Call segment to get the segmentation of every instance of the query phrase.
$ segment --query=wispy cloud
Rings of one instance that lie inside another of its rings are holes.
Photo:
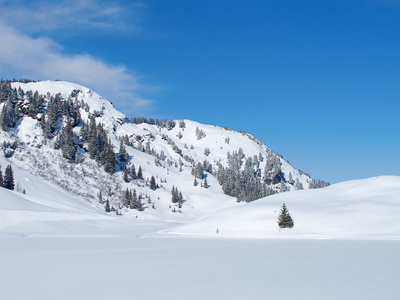
[[[62,2],[58,5],[52,4],[46,7],[45,2],[40,1],[33,7],[16,8],[7,6],[0,0],[0,8],[5,7],[6,11],[1,9],[0,20],[0,69],[4,75],[20,78],[28,78],[41,80],[50,79],[57,79],[69,81],[84,85],[96,91],[109,100],[114,102],[116,106],[128,114],[143,113],[150,110],[152,102],[139,96],[141,91],[146,91],[150,88],[139,83],[140,77],[123,65],[109,64],[89,54],[64,53],[62,45],[49,38],[44,37],[40,34],[44,30],[51,30],[64,29],[68,26],[75,28],[85,24],[94,28],[118,26],[111,20],[117,17],[120,11],[119,7],[115,5],[103,6],[92,0],[68,0]],[[25,16],[32,25],[28,31],[20,29],[28,25],[16,24],[18,20],[23,20]]]
[[[62,29],[94,29],[92,28],[128,29],[125,20],[129,15],[129,30],[131,33],[140,30],[137,20],[139,18],[137,12],[139,7],[144,7],[139,3],[132,3],[127,7],[122,7],[116,2],[101,2],[93,0],[72,0],[48,1],[33,1],[20,0],[16,1],[4,1],[0,2],[0,19],[5,23],[26,32],[38,32]]]

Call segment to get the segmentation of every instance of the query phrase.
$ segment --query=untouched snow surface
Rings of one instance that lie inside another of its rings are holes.
[[[241,207],[234,207],[218,211],[186,225],[170,230],[169,233],[182,234],[215,236],[218,227],[219,236],[230,237],[267,237],[276,238],[287,237],[346,238],[380,239],[385,238],[400,239],[400,177],[394,176],[382,176],[361,180],[356,180],[337,184],[320,189],[295,191],[273,195]],[[292,229],[280,229],[277,225],[277,220],[282,203],[286,203],[295,225]]]
[[[307,300],[341,300],[360,299],[367,300],[386,299],[395,300],[399,298],[400,290],[398,283],[400,264],[399,241],[314,240],[256,240],[197,238],[158,238],[154,237],[134,238],[2,238],[0,253],[0,293],[2,299],[133,299],[200,300],[204,299],[227,300],[237,299],[270,300],[286,299]]]
[[[68,195],[44,181],[15,168],[16,175],[29,180],[32,185],[26,185],[27,195],[0,188],[0,293],[2,299],[231,299],[366,299],[398,299],[400,292],[398,281],[400,274],[400,244],[398,227],[400,178],[387,176],[347,182],[319,190],[291,192],[272,196],[247,205],[220,210],[192,223],[177,227],[177,222],[172,220],[155,221],[106,215],[91,205]],[[276,223],[277,212],[284,200],[295,222],[294,229],[278,231]],[[237,237],[263,237],[263,239],[245,239]],[[215,233],[215,226],[220,226],[220,234]],[[197,235],[210,235],[201,238]],[[181,233],[176,235],[162,233]]]

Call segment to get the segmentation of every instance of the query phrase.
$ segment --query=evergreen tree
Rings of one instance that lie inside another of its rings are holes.
[[[137,194],[135,188],[133,191],[133,198],[132,198],[134,202],[137,202],[138,200]]]
[[[0,167],[0,187],[3,187],[3,176],[1,168],[1,165]]]
[[[195,186],[199,185],[198,184],[196,177],[194,179],[193,185]]]
[[[16,117],[15,106],[10,97],[4,105],[0,115],[0,127],[5,131],[6,131],[10,128],[14,127],[16,123]]]
[[[183,196],[181,192],[179,192],[178,197],[179,208],[181,208],[183,203]]]
[[[303,190],[304,189],[302,184],[299,180],[298,178],[296,179],[295,188],[297,190]]]
[[[89,132],[89,127],[88,125],[84,120],[81,124],[79,133],[79,137],[84,141],[87,141],[88,140]]]
[[[130,175],[132,179],[136,179],[137,176],[135,168],[135,166],[132,162],[131,170],[130,171]]]
[[[195,177],[199,179],[203,179],[204,174],[203,171],[204,171],[203,168],[202,164],[199,161],[192,169],[192,170],[191,174],[195,176]]]
[[[121,139],[120,146],[118,155],[118,159],[120,162],[124,162],[127,161],[128,157],[129,157],[124,145]]]
[[[204,181],[203,187],[206,188],[210,187],[208,185],[207,178],[205,178]]]
[[[179,200],[179,193],[178,189],[174,186],[172,188],[171,195],[172,195],[171,199],[172,203],[177,203]]]
[[[101,190],[98,194],[98,199],[99,203],[101,203],[102,205],[103,201],[102,193]]]
[[[110,212],[110,207],[109,200],[107,200],[105,206],[105,210],[106,212]]]
[[[107,140],[107,136],[105,136],[105,139],[103,148],[100,157],[100,161],[104,166],[104,170],[108,173],[112,174],[115,172],[115,168],[116,160],[115,155],[111,141],[112,140]]]
[[[11,165],[8,165],[5,170],[5,173],[3,181],[3,187],[10,190],[14,190],[15,186],[14,182],[14,178],[13,171]]]
[[[75,161],[76,154],[77,150],[77,138],[75,134],[73,133],[71,124],[68,120],[67,125],[62,128],[61,135],[59,138],[61,150],[64,158],[65,158],[71,162]]]
[[[143,172],[141,167],[140,165],[138,171],[137,175],[138,179],[144,180],[142,179],[144,179],[143,176]]]
[[[91,159],[96,159],[98,156],[99,149],[98,148],[98,138],[96,122],[94,118],[91,118],[90,121],[88,132],[88,146],[89,154]]]
[[[36,118],[37,114],[37,109],[38,103],[37,105],[37,100],[36,98],[32,98],[30,101],[29,105],[28,114],[30,117],[35,118]],[[35,94],[36,96],[36,93]]]
[[[52,138],[57,126],[58,119],[62,116],[61,112],[62,108],[61,97],[58,93],[55,97],[51,97],[49,103],[47,107],[47,119],[46,123],[45,134],[47,138]]]
[[[124,194],[124,206],[129,207],[133,199],[132,194],[132,192],[127,188]]]
[[[128,183],[129,181],[127,169],[125,164],[124,166],[123,169],[123,178],[124,182]]]
[[[150,182],[150,189],[155,190],[156,190],[156,183],[155,178],[156,177],[152,176]]]
[[[283,203],[281,209],[280,214],[278,218],[278,226],[281,228],[292,228],[294,225],[294,223],[286,206],[285,203]]]
[[[40,126],[44,134],[46,134],[46,121],[45,114],[42,114],[41,118],[40,119]]]
[[[293,177],[291,172],[289,173],[288,182],[289,184],[293,185]]]

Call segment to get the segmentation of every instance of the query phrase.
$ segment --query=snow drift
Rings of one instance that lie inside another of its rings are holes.
[[[226,237],[289,238],[303,237],[312,238],[353,238],[378,239],[382,238],[395,239],[400,239],[400,176],[381,176],[367,179],[344,182],[320,189],[295,191],[273,195],[245,205],[221,210],[206,216],[188,224],[169,230],[170,234],[196,235]],[[278,217],[282,203],[286,204],[295,224],[292,229],[280,229],[277,224]]]

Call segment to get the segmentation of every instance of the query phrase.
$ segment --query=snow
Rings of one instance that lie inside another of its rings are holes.
[[[52,185],[15,167],[15,173],[29,182],[26,195],[0,188],[0,265],[0,293],[4,299],[129,299],[133,298],[147,299],[279,299],[283,297],[297,299],[398,299],[400,288],[397,282],[400,272],[400,245],[398,225],[400,177],[387,176],[341,183],[324,189],[283,193],[245,205],[222,209],[194,222],[181,226],[178,220],[170,219],[162,221],[120,217],[99,212],[88,203],[80,202]],[[276,215],[271,209],[278,210],[282,200],[286,203],[295,222],[294,229],[278,231],[276,223]],[[357,222],[349,221],[349,215],[358,220],[365,220],[363,226],[357,226]],[[214,231],[216,225],[220,226],[220,234]],[[262,224],[264,231],[258,229]]]
[[[173,234],[181,234],[215,236],[217,227],[219,231],[218,236],[223,237],[293,238],[329,238],[400,239],[400,180],[399,176],[381,176],[362,180],[356,180],[337,184],[320,189],[296,191],[272,195],[240,207],[234,207],[217,211],[198,220],[168,231]],[[293,229],[280,229],[277,225],[277,219],[283,202],[287,205],[295,224]]]
[[[206,239],[154,238],[14,238],[2,239],[0,279],[2,283],[0,287],[2,298],[9,299],[182,299],[295,299],[304,300],[371,299],[397,299],[400,292],[398,281],[400,263],[399,246],[397,241],[289,240],[284,241],[272,240]]]
[[[60,93],[63,99],[68,99],[72,91],[80,91],[77,95],[77,99],[79,102],[83,101],[89,105],[91,114],[95,111],[102,113],[102,119],[103,123],[107,128],[111,129],[125,118],[124,114],[116,110],[111,103],[90,89],[81,85],[63,81],[46,81],[23,83],[17,82],[11,83],[12,88],[21,88],[25,93],[30,90],[34,92],[37,91],[44,96],[48,93],[53,96]],[[86,121],[88,117],[88,113],[82,110],[82,118]]]
[[[139,135],[146,141],[152,139],[152,146],[157,152],[164,151],[167,160],[156,166],[153,156],[129,147],[125,147],[137,169],[142,166],[145,180],[125,183],[119,170],[113,175],[106,174],[96,163],[86,158],[73,166],[68,166],[51,142],[45,140],[37,120],[24,116],[15,130],[0,133],[0,143],[18,141],[14,155],[7,159],[0,154],[0,163],[3,173],[7,165],[12,165],[16,184],[20,187],[19,192],[0,188],[0,294],[2,299],[275,299],[399,299],[400,287],[397,283],[400,273],[400,176],[382,176],[340,183],[323,189],[294,191],[278,194],[250,203],[237,203],[235,199],[224,194],[215,177],[207,173],[208,189],[193,185],[190,162],[183,160],[183,171],[167,163],[168,159],[177,161],[180,157],[161,136],[166,135],[182,150],[182,154],[201,162],[205,159],[227,165],[226,153],[242,148],[246,158],[261,153],[265,156],[269,148],[249,135],[184,119],[186,127],[169,130],[146,124],[135,125],[121,122],[126,117],[114,109],[109,102],[89,89],[72,83],[45,81],[36,83],[13,83],[13,87],[54,94],[60,92],[65,99],[75,90],[80,90],[78,100],[89,104],[91,113],[96,110],[103,114],[95,120],[104,124],[117,151],[119,146],[118,136],[128,135],[132,140]],[[121,190],[133,188],[150,196],[156,209],[146,202],[144,212],[122,208],[123,217],[105,212],[96,195],[101,189],[106,196],[108,187],[114,188],[117,181]],[[282,203],[286,203],[295,225],[293,229],[280,229],[276,223]],[[185,201],[181,213],[172,213],[170,206],[172,185],[183,191]],[[290,173],[307,188],[309,178],[281,158],[282,169],[286,176]],[[153,174],[161,187],[153,192],[145,185]],[[207,135],[198,141],[195,133],[197,127]],[[211,151],[208,157],[203,153],[206,147]],[[86,121],[89,113],[82,111],[82,116]]]

